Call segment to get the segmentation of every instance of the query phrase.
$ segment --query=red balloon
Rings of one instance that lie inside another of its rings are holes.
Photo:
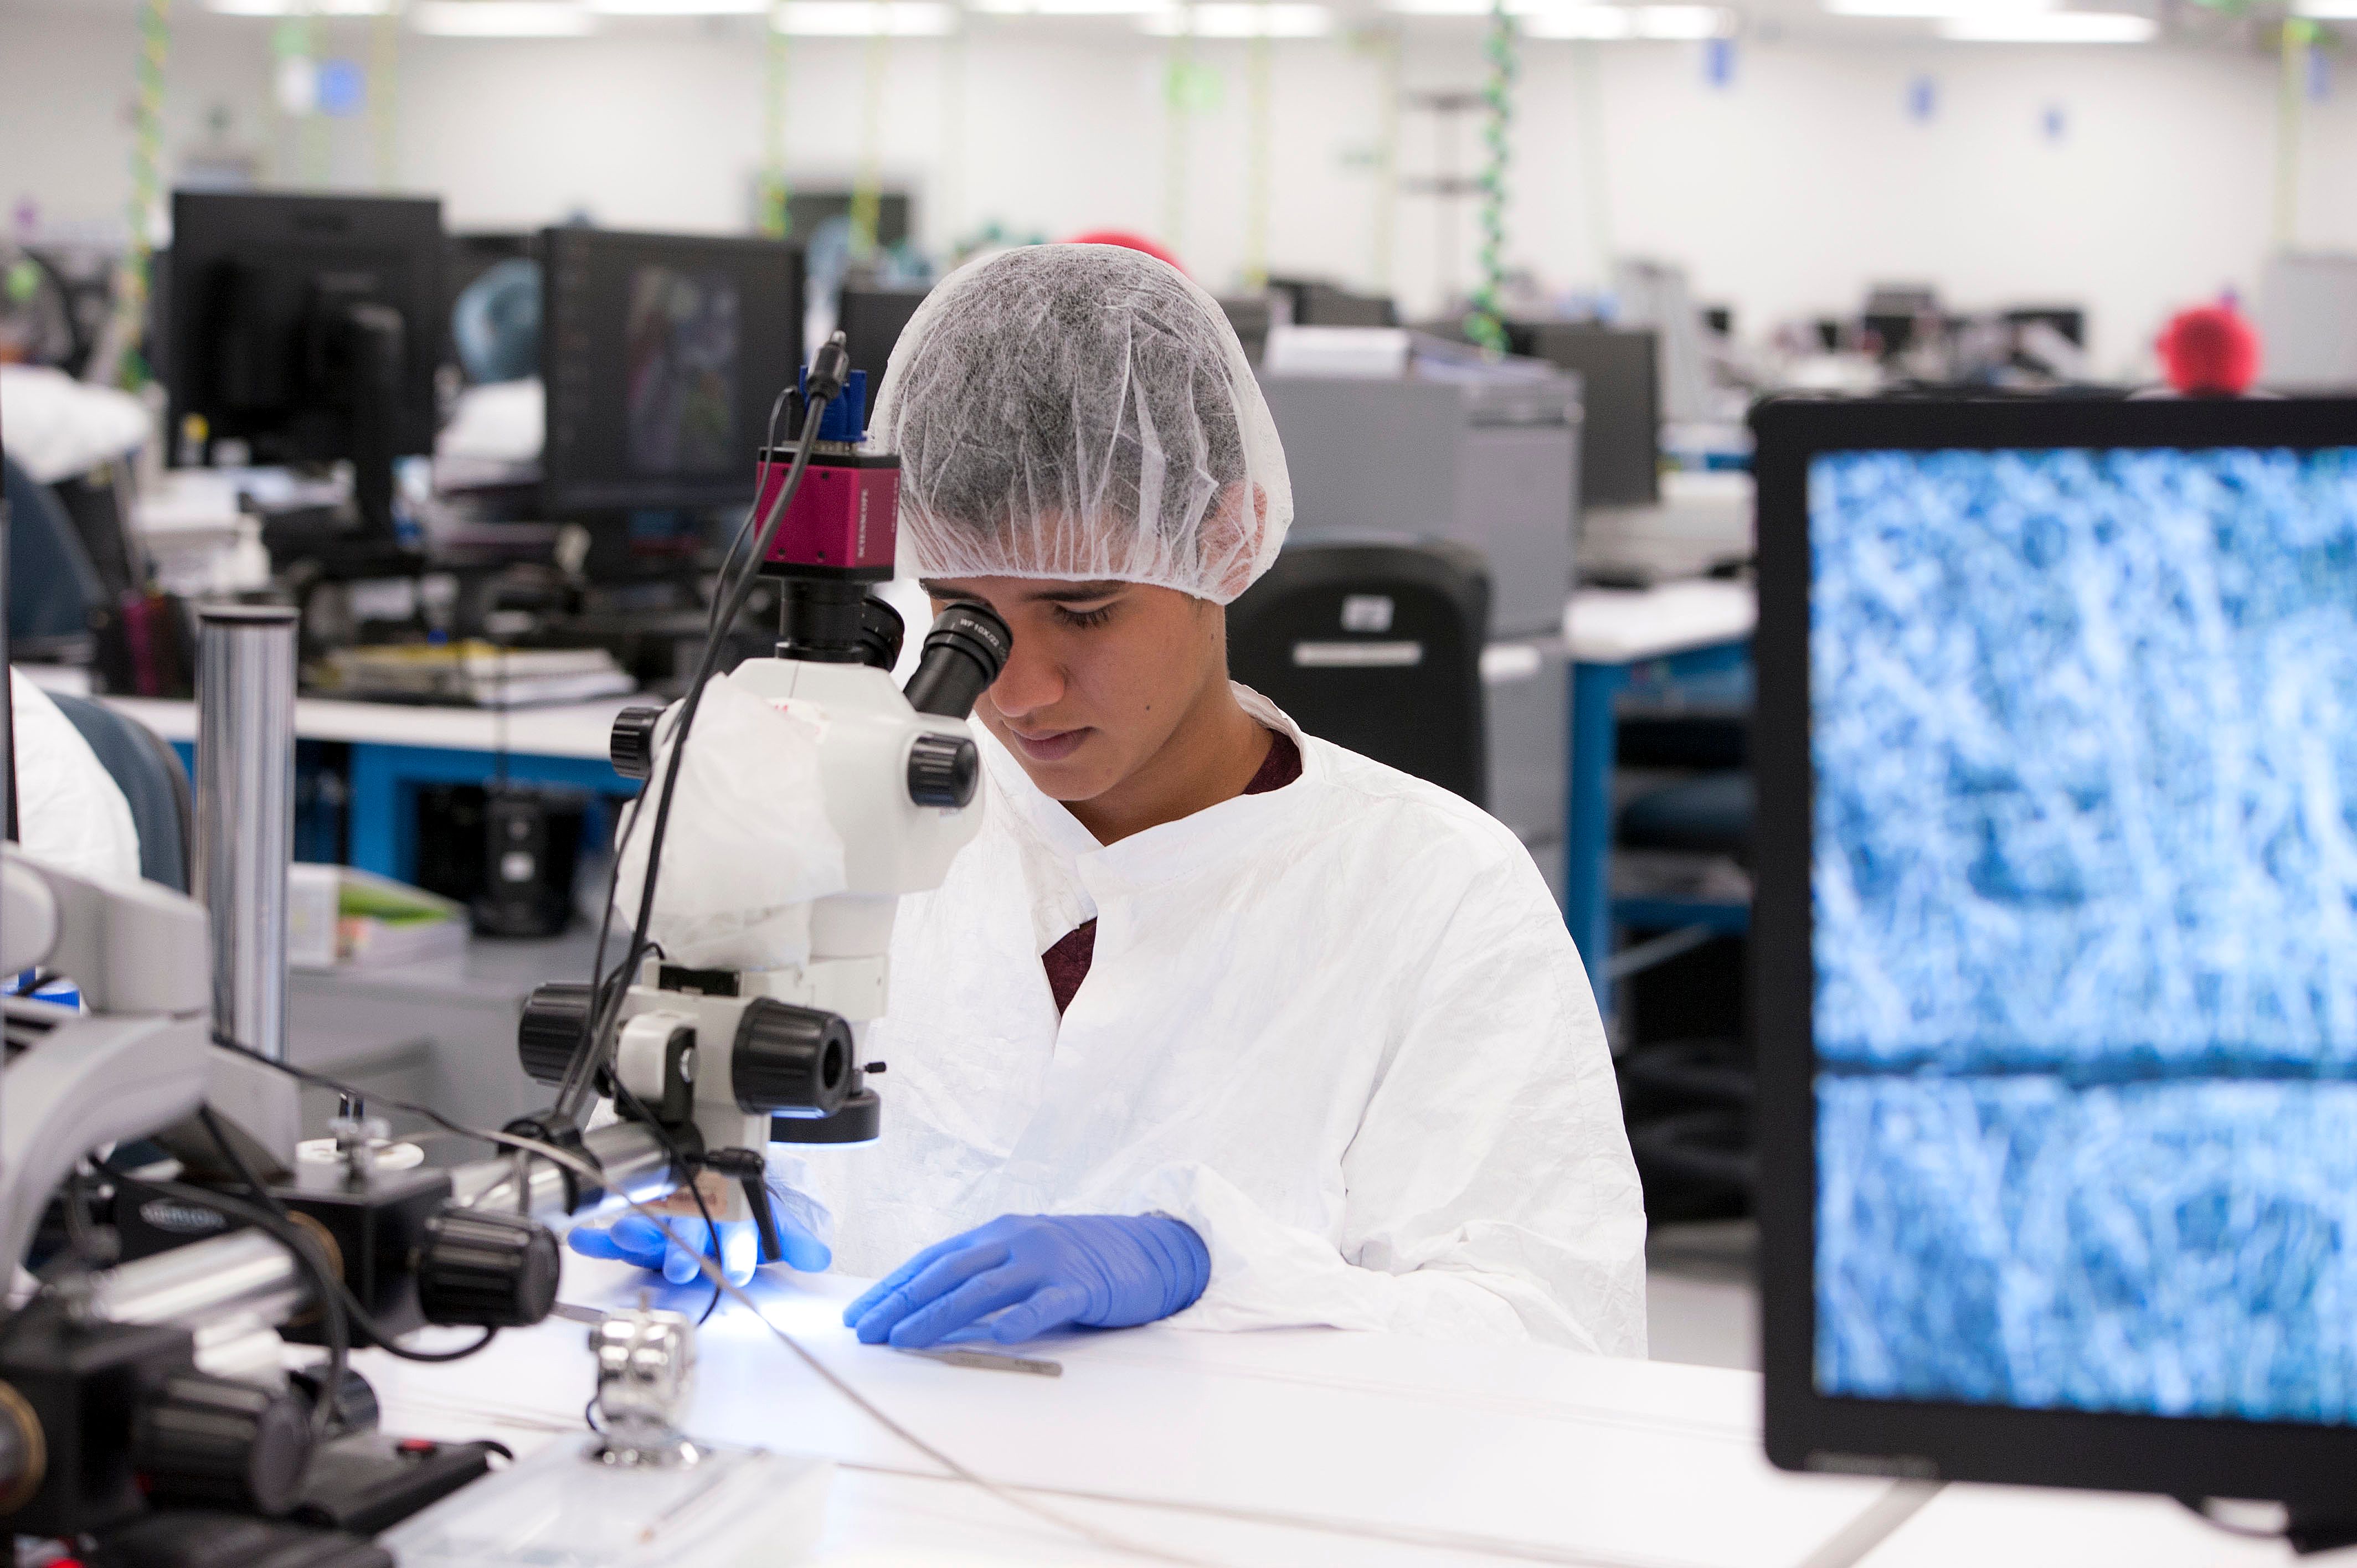
[[[2184,395],[2241,395],[2248,391],[2256,380],[2261,361],[2261,343],[2255,328],[2229,304],[2219,304],[2185,309],[2169,320],[2156,345],[2167,381]]]
[[[1188,271],[1176,255],[1154,241],[1130,231],[1115,230],[1096,230],[1075,235],[1064,243],[1113,245],[1139,252],[1167,263],[1183,274]]]

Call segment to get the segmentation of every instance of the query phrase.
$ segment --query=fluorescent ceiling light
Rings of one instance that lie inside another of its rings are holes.
[[[779,31],[798,36],[843,37],[923,37],[946,35],[955,30],[958,14],[952,5],[928,0],[785,0],[778,8],[777,25]]]
[[[1277,0],[1204,0],[1183,10],[1161,9],[1140,23],[1143,30],[1155,36],[1174,37],[1185,34],[1205,38],[1308,38],[1323,36],[1331,29],[1331,15],[1324,5]]]
[[[1959,41],[2071,44],[2139,43],[2150,40],[2158,29],[2150,18],[2128,14],[2058,11],[2011,15],[1985,15],[1959,17],[1943,23],[1940,36]]]
[[[1168,0],[969,0],[970,9],[979,13],[1002,16],[1066,16],[1155,15],[1168,9]]]
[[[594,29],[595,18],[585,7],[569,0],[419,0],[409,9],[413,25],[418,32],[438,36],[490,38],[542,38],[583,36]]]
[[[2301,17],[2322,20],[2357,20],[2357,0],[2295,0],[2292,9],[2294,14]]]
[[[588,0],[592,10],[604,15],[646,16],[698,16],[759,15],[770,10],[769,0]]]
[[[1524,35],[1539,39],[1690,39],[1715,37],[1728,31],[1729,15],[1716,6],[1686,4],[1625,5],[1598,3],[1595,0],[1508,0],[1507,12],[1517,19]],[[1482,17],[1491,14],[1490,0],[1391,0],[1388,8],[1396,14],[1424,16]]]
[[[1540,39],[1613,39],[1684,40],[1714,38],[1728,30],[1727,14],[1712,6],[1689,5],[1658,5],[1626,6],[1604,5],[1534,6],[1521,16],[1521,30],[1530,38]]]
[[[313,15],[329,17],[347,16],[371,16],[382,15],[392,8],[393,0],[207,0],[207,8],[215,14],[238,16],[279,17],[299,15]]]
[[[1829,14],[1846,16],[1948,20],[1986,17],[2006,17],[2050,11],[2052,0],[1824,0],[1824,9]]]

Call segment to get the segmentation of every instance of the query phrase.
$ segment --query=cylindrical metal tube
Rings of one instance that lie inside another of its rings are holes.
[[[245,1315],[276,1324],[294,1315],[310,1296],[310,1284],[285,1246],[263,1230],[248,1230],[164,1251],[118,1267],[92,1279],[94,1314],[109,1321],[137,1324],[172,1323],[191,1328],[232,1315]]]
[[[638,1199],[667,1190],[681,1178],[672,1172],[670,1155],[651,1129],[636,1122],[619,1122],[586,1133],[584,1142],[604,1172],[607,1188]],[[473,1207],[505,1212],[519,1212],[515,1184],[518,1161],[514,1155],[500,1155],[456,1168],[451,1173],[455,1201]],[[565,1213],[568,1182],[563,1169],[544,1159],[529,1160],[529,1194],[520,1210],[537,1217]]]
[[[296,611],[284,607],[207,606],[199,610],[196,816],[194,885],[209,911],[214,956],[214,1023],[230,1038],[275,1061],[286,1059],[287,912],[294,811]]]
[[[311,1295],[309,1281],[285,1247],[263,1231],[249,1230],[188,1245],[120,1266],[92,1279],[95,1315],[108,1321],[147,1324],[167,1322],[192,1327],[242,1313],[274,1325],[297,1313]],[[617,1123],[586,1134],[585,1144],[605,1171],[608,1188],[640,1199],[667,1190],[677,1182],[667,1153],[650,1129],[636,1123]],[[487,1208],[515,1212],[512,1157],[500,1156],[455,1168],[450,1172],[455,1200]],[[556,1165],[537,1158],[531,1162],[529,1213],[539,1219],[565,1213],[567,1187]]]

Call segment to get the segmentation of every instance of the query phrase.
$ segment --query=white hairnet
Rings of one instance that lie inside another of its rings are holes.
[[[899,522],[903,564],[930,578],[1004,576],[1150,583],[1223,604],[1238,596],[1275,558],[1294,512],[1279,435],[1237,338],[1215,300],[1172,266],[1135,251],[1107,245],[1058,244],[1020,249],[968,263],[924,299],[895,348],[877,401],[871,434],[902,458]]]

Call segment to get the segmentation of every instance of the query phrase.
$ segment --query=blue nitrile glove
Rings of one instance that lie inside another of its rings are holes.
[[[996,1313],[985,1332],[1002,1345],[1024,1342],[1061,1326],[1123,1327],[1157,1321],[1192,1305],[1209,1283],[1211,1256],[1192,1227],[1165,1216],[1007,1216],[920,1251],[846,1308],[843,1318],[862,1342],[907,1348],[928,1347]]]
[[[750,1280],[758,1265],[781,1262],[799,1272],[819,1273],[832,1266],[831,1250],[818,1235],[819,1215],[809,1199],[773,1177],[766,1184],[783,1255],[764,1255],[754,1220],[719,1222],[717,1250],[712,1246],[705,1219],[695,1216],[667,1217],[662,1226],[634,1210],[624,1214],[604,1228],[576,1227],[567,1237],[572,1250],[586,1256],[619,1260],[662,1273],[673,1283],[686,1283],[701,1276],[696,1253],[717,1257],[725,1278],[740,1286]]]

